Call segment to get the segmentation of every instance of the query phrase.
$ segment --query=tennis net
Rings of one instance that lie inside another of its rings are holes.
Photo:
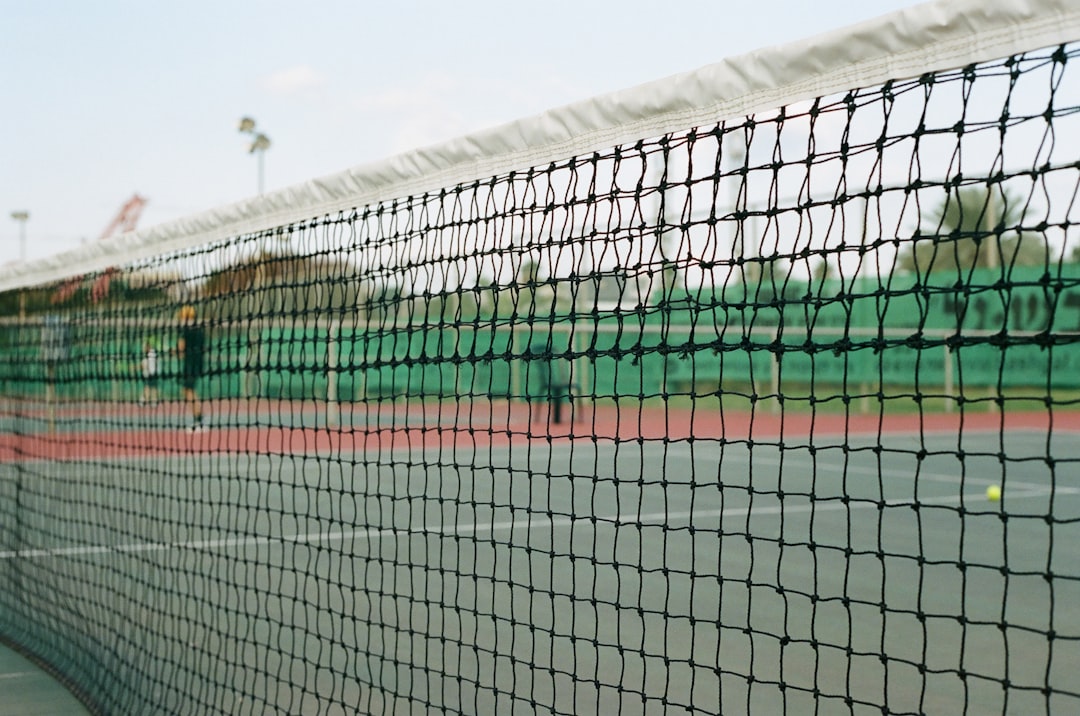
[[[0,289],[0,637],[48,665],[97,713],[789,713],[1062,712],[1080,709],[1080,556],[1080,487],[1072,478],[1080,465],[1080,44],[1080,12],[1063,2],[1002,2],[991,8],[967,1],[930,4],[810,42],[757,54],[128,236],[9,272]]]

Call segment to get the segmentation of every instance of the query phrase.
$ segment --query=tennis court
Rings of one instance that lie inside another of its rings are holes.
[[[1066,713],[1080,710],[1080,333],[1080,9],[1065,0],[940,0],[840,32],[746,56],[241,202],[0,274],[0,639],[46,666],[95,714],[776,714]]]
[[[733,711],[874,710],[884,691],[896,712],[989,711],[1071,708],[1076,697],[1047,697],[1047,690],[1068,692],[1080,658],[1080,643],[1071,638],[1051,647],[1044,633],[1080,635],[1080,583],[1066,582],[1050,590],[1044,575],[1080,573],[1074,542],[1080,535],[1080,487],[1064,485],[1045,455],[1069,464],[1080,460],[1078,435],[1019,431],[1007,433],[893,435],[877,440],[769,443],[536,441],[505,446],[315,456],[190,454],[161,471],[159,458],[98,459],[80,466],[30,462],[23,465],[23,505],[33,515],[36,499],[91,506],[90,515],[18,556],[22,571],[9,576],[4,589],[18,590],[43,563],[68,562],[65,580],[31,596],[45,602],[62,599],[94,625],[94,604],[109,604],[110,621],[91,629],[87,639],[178,644],[166,653],[146,652],[139,671],[146,708],[255,712],[268,703],[294,713],[314,712],[330,700],[382,713],[420,702],[449,711],[583,713],[688,711],[709,703]],[[81,571],[114,574],[105,582],[82,582]],[[989,484],[1005,486],[1001,503],[986,499]],[[114,620],[130,623],[123,638],[113,633]]]

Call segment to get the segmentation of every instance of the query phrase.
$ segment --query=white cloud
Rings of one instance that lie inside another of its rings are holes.
[[[278,94],[292,94],[322,86],[326,81],[324,76],[308,65],[300,65],[279,71],[263,78],[262,85],[265,89]]]
[[[371,93],[358,98],[355,103],[356,107],[363,111],[407,111],[419,109],[425,109],[444,104],[460,94],[461,89],[452,77],[441,73],[430,74],[411,86],[395,86],[380,92]]]
[[[390,146],[393,153],[402,152],[443,142],[464,134],[474,128],[459,115],[444,107],[433,106],[405,115],[395,128]]]
[[[351,102],[352,109],[369,118],[369,126],[378,125],[386,128],[382,136],[384,152],[397,153],[441,142],[476,129],[476,120],[471,114],[462,112],[462,106],[475,110],[474,104],[466,101],[467,88],[450,76],[435,72],[410,85],[399,85],[356,97]]]

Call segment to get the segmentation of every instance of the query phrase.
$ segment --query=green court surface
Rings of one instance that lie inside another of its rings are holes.
[[[0,716],[79,716],[90,713],[65,687],[22,655],[0,643]]]
[[[475,713],[691,713],[691,705],[718,704],[722,713],[880,713],[883,702],[896,712],[1066,712],[1080,709],[1074,682],[1080,670],[1080,580],[1080,488],[1071,479],[1080,450],[1075,434],[1005,433],[902,435],[783,443],[544,441],[467,449],[460,445],[320,458],[284,455],[192,454],[181,459],[107,458],[73,464],[26,463],[21,475],[23,513],[32,521],[37,500],[72,504],[71,521],[51,540],[3,557],[40,576],[7,569],[2,589],[42,588],[26,602],[85,610],[87,626],[60,658],[107,655],[88,667],[107,688],[110,678],[140,685],[141,707],[188,714],[207,708],[254,714],[268,704],[293,714],[315,710],[329,698],[374,713],[417,706]],[[119,641],[116,653],[139,652],[139,660],[110,663],[108,644]],[[985,497],[990,483],[1004,486],[1000,503]],[[82,572],[110,576],[84,584]]]

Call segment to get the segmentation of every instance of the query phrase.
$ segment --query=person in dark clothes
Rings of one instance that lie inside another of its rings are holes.
[[[545,357],[541,364],[538,377],[540,392],[540,396],[546,399],[549,405],[549,419],[554,424],[561,424],[563,419],[563,403],[570,403],[572,408],[571,380],[563,363],[552,352],[552,346],[550,341],[547,346]]]
[[[177,349],[181,364],[181,385],[185,401],[191,406],[193,423],[189,429],[192,433],[204,430],[202,408],[198,396],[198,382],[204,372],[206,345],[206,335],[203,327],[196,322],[196,312],[193,306],[188,305],[181,308],[180,313],[181,326]]]
[[[141,369],[143,380],[142,404],[152,404],[158,402],[158,354],[152,342],[148,340],[143,344],[143,359],[141,363]]]

